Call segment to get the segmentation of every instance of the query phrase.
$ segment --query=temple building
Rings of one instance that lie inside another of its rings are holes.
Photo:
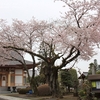
[[[26,84],[26,76],[27,78],[26,72],[22,64],[17,61],[8,61],[8,63],[7,61],[5,65],[1,65],[0,68],[0,87],[4,87],[8,88],[12,87],[25,86]],[[31,69],[33,66],[32,62],[28,61],[26,61],[27,67],[29,69]]]
[[[25,69],[24,68],[21,63],[20,63],[16,61],[9,61],[9,63],[8,64],[3,66],[1,64],[0,69],[0,86],[21,86],[25,85],[26,75]],[[28,67],[28,69],[32,68],[32,66],[33,66],[31,62],[27,61],[26,62],[26,63]]]

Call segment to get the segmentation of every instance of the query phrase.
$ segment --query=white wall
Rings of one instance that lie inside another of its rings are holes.
[[[16,69],[15,72],[15,85],[18,86],[22,86],[23,82],[23,70],[21,69]]]
[[[23,77],[21,76],[15,76],[15,85],[20,86],[22,85],[23,81]]]

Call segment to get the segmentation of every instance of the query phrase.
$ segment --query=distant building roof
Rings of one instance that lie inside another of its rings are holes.
[[[88,73],[89,72],[84,72],[77,78],[79,79],[83,79],[87,77]]]
[[[88,74],[88,72],[83,72],[83,73],[86,77]]]
[[[79,79],[83,79],[87,77],[83,74],[82,74],[77,78]]]

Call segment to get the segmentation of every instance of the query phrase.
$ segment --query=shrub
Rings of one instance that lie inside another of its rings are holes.
[[[79,96],[82,96],[80,97],[86,96],[86,92],[84,90],[80,90],[79,92]]]
[[[44,84],[42,85],[41,85],[38,87],[38,91],[40,96],[47,96],[51,95],[50,86],[49,88],[48,84]],[[23,89],[19,88],[18,87],[17,92],[20,94],[24,94],[29,93],[29,91],[33,90],[29,87],[25,87],[27,88],[21,88]]]
[[[29,88],[22,88],[24,89],[19,89],[18,92],[20,94],[24,94],[28,93],[30,93],[28,92],[32,90]]]
[[[21,88],[17,88],[17,89],[18,94]]]
[[[38,88],[38,92],[40,96],[47,96],[51,95],[50,86],[49,88],[48,84],[42,84],[44,85],[40,85]]]

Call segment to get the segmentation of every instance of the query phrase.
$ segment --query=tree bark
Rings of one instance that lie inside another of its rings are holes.
[[[58,69],[54,67],[50,70],[52,71],[48,71],[51,72],[48,74],[50,74],[49,78],[51,79],[47,81],[49,82],[48,83],[51,89],[51,93],[53,98],[57,98],[61,97],[59,88],[58,79]]]

